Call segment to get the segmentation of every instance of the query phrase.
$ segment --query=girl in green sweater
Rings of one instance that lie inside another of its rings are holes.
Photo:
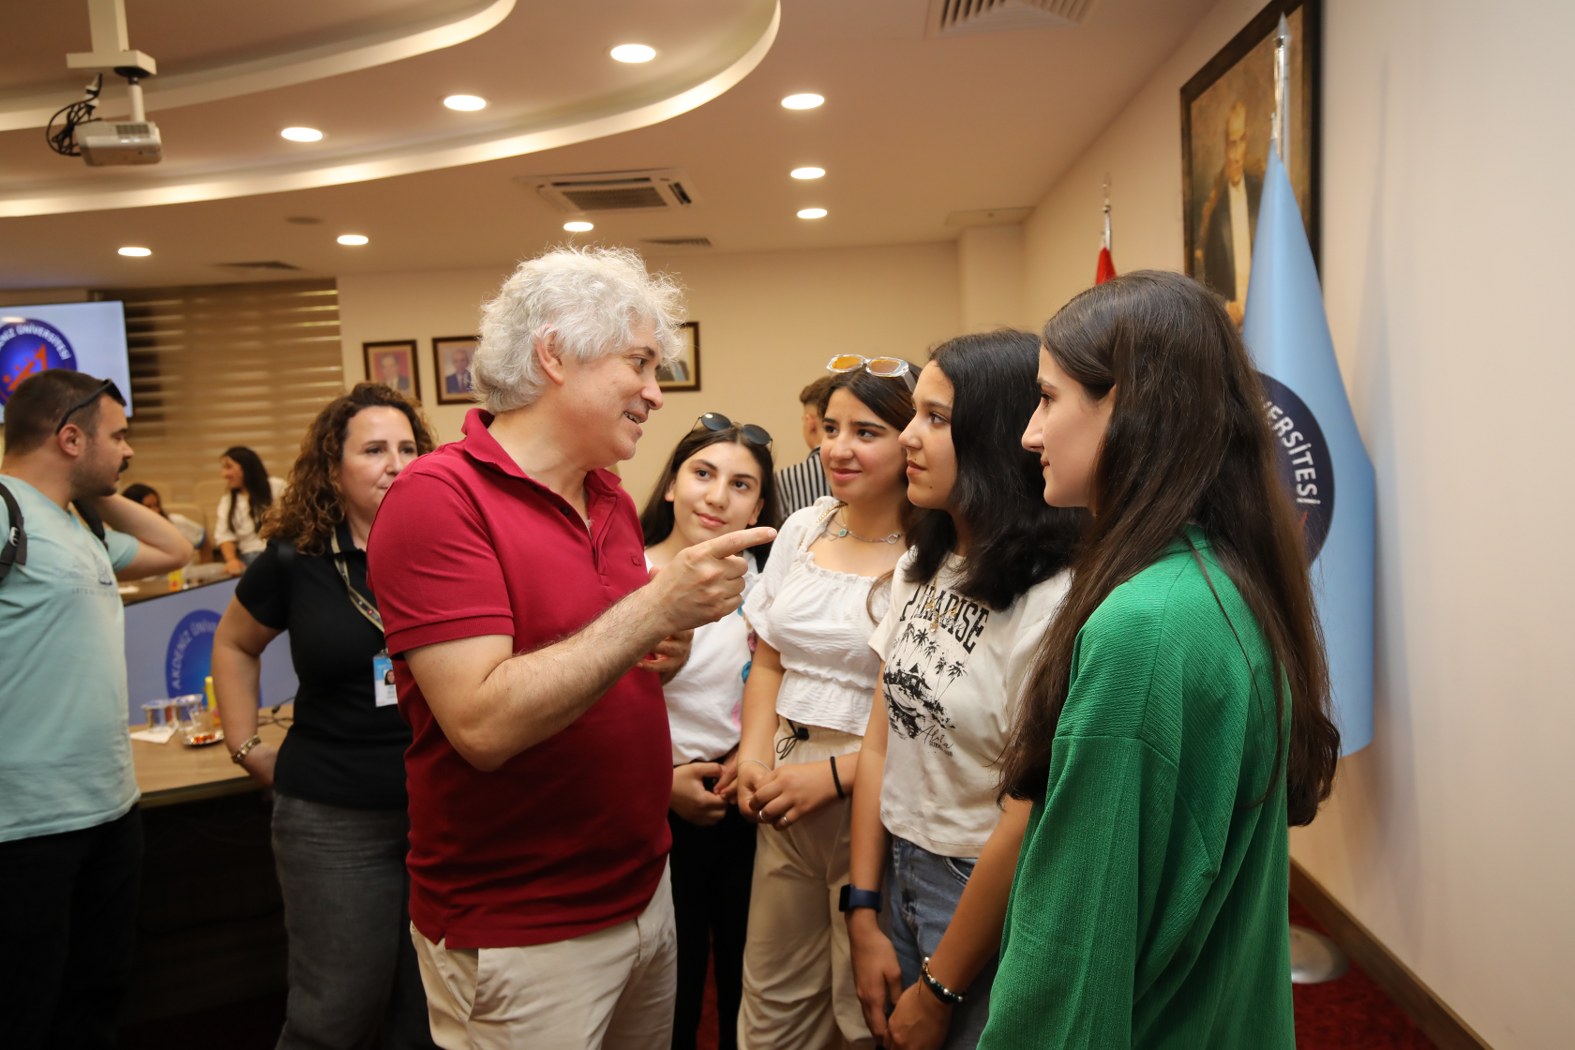
[[[1288,825],[1309,823],[1330,789],[1339,735],[1329,718],[1327,669],[1307,572],[1304,540],[1277,472],[1258,379],[1234,325],[1210,292],[1181,275],[1144,270],[1077,295],[1045,327],[1038,377],[1041,398],[1023,439],[1043,465],[1046,503],[1092,512],[1068,595],[1044,642],[1003,759],[1003,792],[1032,803],[1016,872],[982,1048],[1154,1047],[1269,1050],[1294,1047],[1288,936]]]

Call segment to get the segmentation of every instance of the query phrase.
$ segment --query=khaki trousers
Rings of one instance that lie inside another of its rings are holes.
[[[670,1045],[676,986],[676,944],[670,876],[666,872],[644,912],[634,920],[574,939],[548,944],[509,948],[447,949],[442,941],[434,945],[412,928],[435,1043],[450,1050],[528,1047],[537,1050],[665,1050]]]
[[[742,1002],[739,1017],[739,1044],[742,1050],[815,1050],[843,1046],[874,1046],[855,992],[848,939],[838,903],[841,886],[847,882],[850,857],[850,803],[840,800],[785,830],[759,827],[744,959]],[[820,763],[858,749],[861,738],[829,729],[808,726],[810,738],[795,741],[792,750],[776,764]],[[777,736],[778,745],[792,736],[791,728],[781,722]]]

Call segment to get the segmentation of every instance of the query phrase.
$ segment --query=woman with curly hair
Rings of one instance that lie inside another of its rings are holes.
[[[289,940],[288,1001],[279,1047],[369,1045],[380,1030],[386,1047],[431,1046],[425,998],[408,929],[406,858],[408,826],[403,757],[412,737],[396,706],[380,617],[367,586],[365,546],[375,515],[389,485],[415,457],[435,447],[431,431],[417,408],[397,391],[379,384],[361,383],[323,408],[308,430],[277,513],[264,527],[268,547],[245,572],[215,634],[212,663],[219,712],[234,761],[275,793],[272,839]],[[293,728],[277,749],[256,736],[261,655],[266,647],[286,630],[299,683]]]

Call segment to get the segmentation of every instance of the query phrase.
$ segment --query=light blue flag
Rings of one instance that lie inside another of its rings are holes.
[[[1305,529],[1315,596],[1327,645],[1335,718],[1340,729],[1343,755],[1353,753],[1371,743],[1374,670],[1374,573],[1375,477],[1349,405],[1324,312],[1320,285],[1295,197],[1278,154],[1271,149],[1262,191],[1242,334],[1265,381],[1268,420],[1277,440],[1280,468]]]

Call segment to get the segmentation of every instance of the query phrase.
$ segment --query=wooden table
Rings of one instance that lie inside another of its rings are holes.
[[[168,741],[159,745],[136,739],[131,741],[137,782],[142,792],[141,806],[151,808],[259,790],[261,785],[230,759],[230,749],[240,744],[227,740],[205,747],[188,747],[181,743],[178,733]],[[287,726],[269,722],[259,726],[258,734],[264,742],[277,746],[284,738]],[[293,704],[278,709],[279,717],[287,719],[293,714]],[[271,712],[265,709],[258,714],[265,720]]]
[[[284,992],[287,948],[282,905],[270,843],[271,802],[259,784],[230,760],[231,741],[198,748],[185,747],[176,736],[163,745],[131,740],[136,777],[141,790],[146,845],[131,986],[121,1021],[130,1025],[190,1012],[195,1001],[212,1008]],[[282,742],[287,725],[260,724],[258,734],[271,745]],[[293,713],[293,704],[279,709],[281,718]],[[218,1034],[212,1046],[230,1045]]]

